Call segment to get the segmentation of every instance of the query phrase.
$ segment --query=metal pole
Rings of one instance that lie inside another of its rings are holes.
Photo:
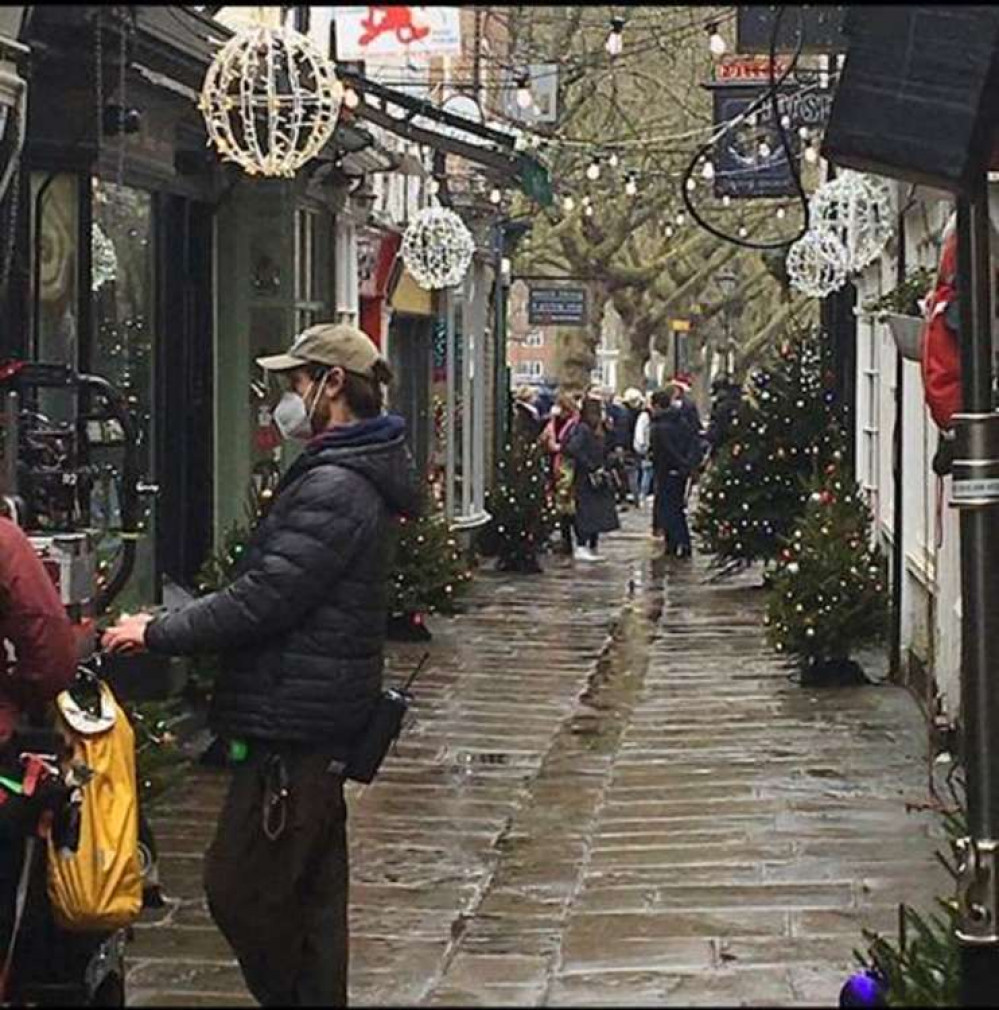
[[[445,490],[446,514],[449,522],[453,521],[455,514],[455,480],[456,474],[455,443],[455,408],[456,404],[455,385],[455,325],[452,289],[445,289],[442,294],[441,301],[445,317],[446,337],[446,421],[445,428],[446,450],[446,485]]]
[[[954,416],[957,434],[952,491],[953,503],[960,508],[962,612],[962,713],[968,837],[960,842],[957,938],[960,944],[961,1000],[963,1006],[992,1006],[999,986],[999,889],[997,847],[999,836],[999,631],[999,537],[995,531],[999,513],[999,416],[992,410],[990,268],[988,202],[984,171],[972,196],[958,200],[958,263],[963,413]]]
[[[485,335],[488,291],[485,283],[486,273],[485,263],[474,262],[472,268],[476,271],[475,300],[472,308],[473,330],[475,344],[474,363],[474,431],[475,437],[473,467],[472,497],[473,511],[477,516],[484,512],[484,489],[485,425],[486,370]]]
[[[462,517],[468,517],[471,513],[473,473],[473,444],[474,436],[472,412],[472,390],[471,373],[473,365],[471,349],[473,324],[472,309],[472,302],[475,296],[475,267],[474,261],[465,278],[461,308],[462,328],[462,470],[461,480],[462,488]]]

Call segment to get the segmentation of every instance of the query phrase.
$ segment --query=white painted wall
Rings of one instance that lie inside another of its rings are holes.
[[[919,363],[904,361],[902,421],[903,499],[902,541],[905,571],[902,588],[902,656],[912,653],[931,669],[950,715],[956,715],[959,702],[959,667],[960,657],[958,520],[955,512],[947,507],[950,479],[940,482],[930,467],[937,443],[937,430],[925,406]],[[858,322],[856,442],[858,480],[868,493],[876,522],[876,534],[889,551],[894,543],[893,431],[895,420],[895,386],[897,351],[888,327],[861,313]],[[943,228],[952,209],[950,202],[932,191],[919,190],[906,216],[906,259],[908,268],[936,266]],[[895,243],[857,279],[858,306],[893,288],[896,284]],[[910,186],[900,185],[899,194],[904,201],[909,196]]]

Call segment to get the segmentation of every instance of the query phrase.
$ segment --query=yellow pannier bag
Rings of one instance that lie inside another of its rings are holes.
[[[47,842],[48,893],[55,920],[61,927],[73,931],[109,931],[128,925],[138,917],[142,906],[142,883],[138,845],[138,803],[134,732],[108,686],[100,681],[100,712],[97,716],[79,707],[68,692],[61,693],[56,701],[61,728],[73,748],[72,762],[86,765],[93,775],[82,787],[79,841],[75,852],[57,848],[50,836]]]

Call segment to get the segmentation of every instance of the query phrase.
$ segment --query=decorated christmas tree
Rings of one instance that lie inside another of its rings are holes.
[[[881,550],[871,543],[871,515],[856,483],[842,472],[842,463],[837,459],[828,464],[821,478],[813,483],[805,511],[782,548],[775,568],[768,576],[769,595],[766,622],[770,640],[776,650],[797,660],[807,681],[817,683],[848,680],[864,681],[861,669],[849,659],[856,649],[883,639],[889,620],[887,562]]]
[[[780,348],[772,364],[757,370],[750,376],[749,387],[731,427],[729,438],[710,464],[702,480],[694,528],[700,534],[705,550],[714,555],[718,565],[775,559],[781,543],[805,508],[810,480],[830,461],[839,439],[834,377],[828,363],[828,341],[820,331],[799,332]]]
[[[424,495],[424,508],[419,519],[399,519],[396,528],[396,552],[392,577],[389,628],[390,637],[398,639],[427,639],[431,635],[425,624],[425,616],[437,613],[448,614],[455,612],[458,599],[470,583],[472,576],[431,487]]]
[[[539,556],[555,527],[556,517],[545,478],[542,450],[538,444],[516,441],[507,447],[498,465],[496,484],[487,496],[486,509],[493,518],[482,541],[489,543],[489,553],[497,556],[497,570],[514,572],[536,573],[541,571]]]

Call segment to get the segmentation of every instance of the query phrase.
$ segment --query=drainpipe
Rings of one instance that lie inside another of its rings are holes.
[[[902,645],[901,636],[904,568],[903,527],[903,446],[902,425],[904,397],[904,362],[901,350],[896,347],[895,388],[895,417],[893,433],[893,529],[892,576],[893,596],[890,659],[890,674],[896,682],[900,681],[902,669]],[[903,283],[906,274],[905,221],[905,205],[900,210],[898,220],[898,249],[896,261],[898,283]]]

